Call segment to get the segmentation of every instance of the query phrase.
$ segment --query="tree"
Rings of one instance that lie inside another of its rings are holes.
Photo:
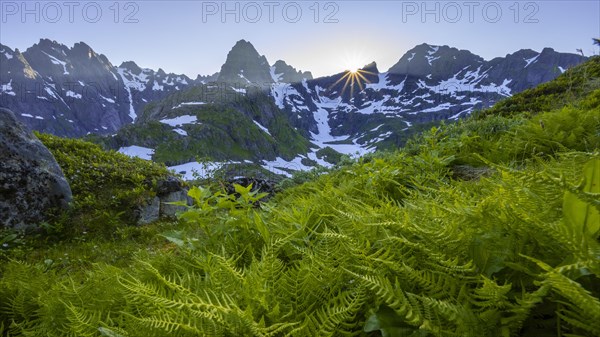
[[[594,43],[594,44],[600,46],[600,38],[594,38],[592,39]]]

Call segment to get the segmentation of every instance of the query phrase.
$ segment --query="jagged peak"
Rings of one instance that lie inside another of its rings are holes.
[[[361,68],[361,70],[370,72],[378,74],[379,72],[377,65],[375,61],[372,61]]]
[[[238,54],[236,53],[245,54],[250,54],[253,56],[261,57],[261,56],[253,45],[253,44],[243,39],[236,42],[236,43],[229,52],[229,54]]]
[[[119,67],[120,68],[121,68],[129,70],[135,74],[139,74],[142,72],[142,68],[137,65],[134,61],[123,61]]]
[[[270,67],[265,55],[260,55],[251,43],[245,40],[239,40],[229,52],[225,62],[221,68],[218,81],[238,83],[239,82],[266,83],[273,82],[270,72]]]
[[[27,53],[38,50],[38,51],[42,51],[48,54],[56,56],[65,56],[69,50],[67,46],[56,41],[45,38],[41,38],[39,42],[26,49],[25,53]]]
[[[60,43],[55,40],[51,40],[47,38],[41,38],[37,44],[34,44],[34,46],[37,45],[41,47],[49,46],[52,47],[66,47],[65,45]]]
[[[73,48],[71,48],[71,52],[76,55],[79,56],[83,56],[88,58],[92,58],[97,56],[95,52],[90,46],[83,42],[79,42],[74,44]]]

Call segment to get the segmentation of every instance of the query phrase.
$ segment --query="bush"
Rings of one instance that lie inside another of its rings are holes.
[[[39,138],[55,157],[71,187],[74,199],[72,207],[64,223],[59,225],[64,229],[64,233],[68,238],[85,232],[111,237],[118,226],[135,224],[135,218],[132,211],[147,198],[155,196],[156,182],[170,174],[164,165],[160,165],[137,158],[132,158],[113,151],[104,151],[98,145],[75,139],[67,139],[45,134],[36,134]]]

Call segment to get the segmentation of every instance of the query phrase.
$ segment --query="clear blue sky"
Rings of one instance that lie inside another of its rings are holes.
[[[376,61],[381,71],[387,70],[409,49],[423,42],[467,49],[487,59],[508,54],[524,47],[539,51],[547,46],[562,52],[573,52],[580,47],[586,55],[599,54],[598,48],[592,45],[591,38],[600,36],[600,1],[393,1],[183,1],[119,1],[115,7],[115,1],[29,1],[22,7],[23,1],[0,0],[0,42],[12,48],[26,49],[41,38],[49,38],[70,46],[83,40],[97,52],[104,54],[116,65],[131,59],[141,66],[156,69],[160,67],[169,72],[184,73],[191,77],[218,72],[228,52],[237,40],[245,39],[253,43],[259,52],[265,55],[271,64],[280,58],[299,69],[312,71],[317,76],[330,74]]]

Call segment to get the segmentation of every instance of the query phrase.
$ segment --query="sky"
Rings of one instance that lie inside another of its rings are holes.
[[[600,37],[600,1],[514,1],[308,1],[16,1],[0,0],[0,43],[23,51],[44,37],[70,46],[83,40],[98,53],[105,54],[114,65],[132,60],[142,67],[163,70],[195,78],[197,74],[206,75],[219,71],[233,45],[240,39],[250,41],[271,64],[280,59],[298,69],[311,71],[315,77],[356,69],[373,61],[377,62],[380,71],[385,71],[397,62],[403,54],[418,44],[446,45],[471,51],[487,60],[523,49],[541,50],[548,46],[558,51],[574,53],[580,48],[586,56],[599,54],[599,49],[592,44],[592,37]]]

